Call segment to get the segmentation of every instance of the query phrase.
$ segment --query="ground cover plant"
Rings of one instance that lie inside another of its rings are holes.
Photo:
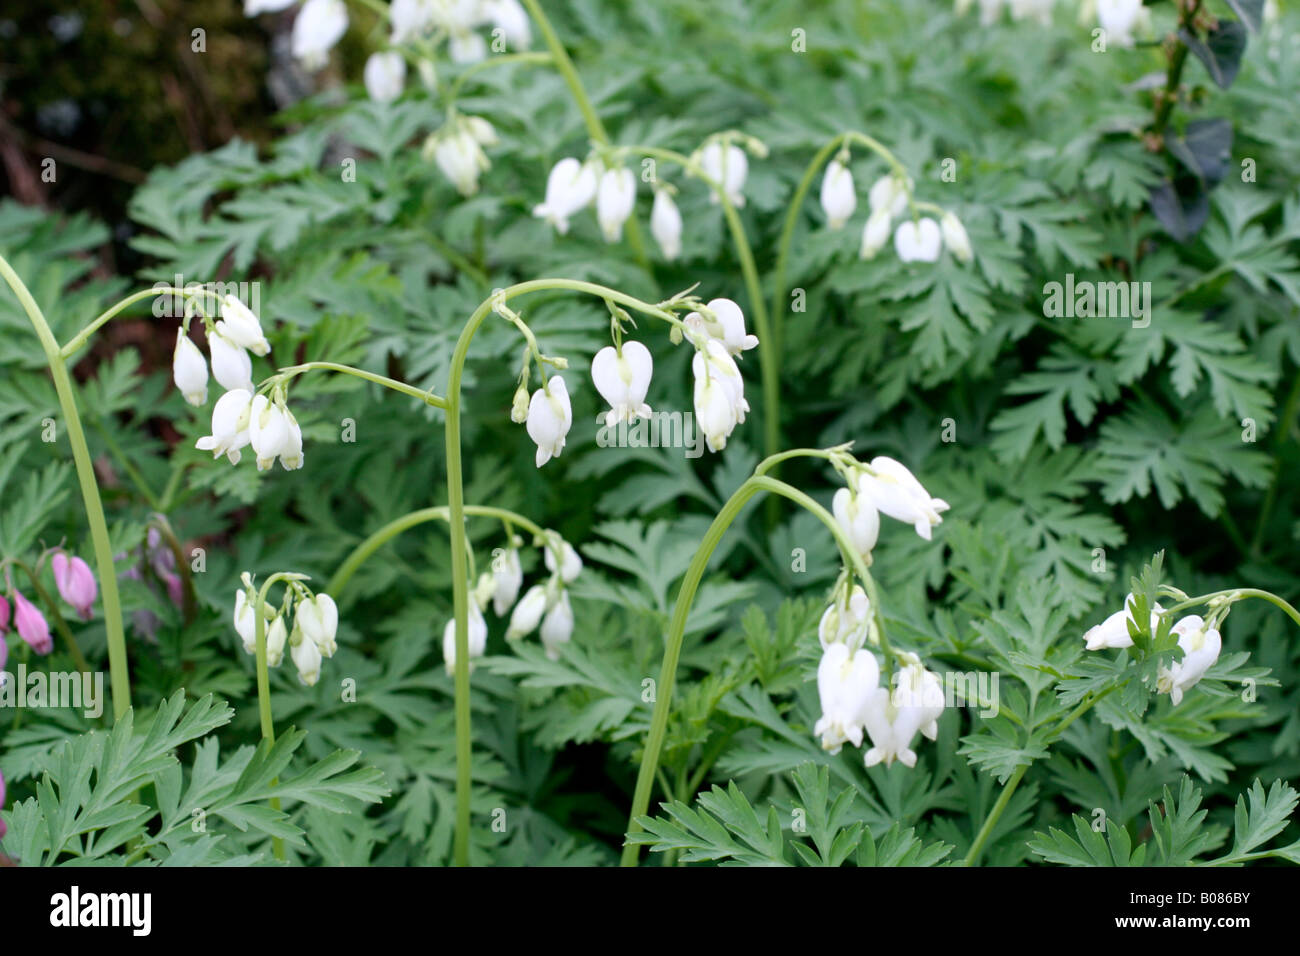
[[[740,3],[501,0],[245,0],[243,11],[285,54],[309,91],[249,138],[150,167],[126,205],[129,268],[103,268],[114,234],[91,214],[0,200],[0,851],[16,865],[1276,865],[1300,862],[1299,515],[1294,473],[1300,447],[1300,12],[1260,0]],[[194,13],[188,63],[203,72],[222,33]],[[61,168],[27,143],[33,177]]]

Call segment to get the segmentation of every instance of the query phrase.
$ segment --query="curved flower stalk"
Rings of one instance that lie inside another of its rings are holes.
[[[737,208],[744,204],[743,189],[748,170],[747,153],[758,157],[767,156],[766,146],[757,139],[735,130],[711,135],[690,156],[672,150],[643,145],[612,146],[598,140],[591,154],[582,161],[572,156],[559,161],[549,174],[546,198],[533,210],[535,215],[552,223],[561,235],[567,232],[569,218],[594,202],[606,240],[616,241],[624,223],[634,223],[625,191],[628,183],[636,185],[625,165],[630,158],[650,158],[680,167],[688,178],[698,179],[708,187],[711,200],[722,208],[740,263],[758,336],[745,338],[742,324],[739,336],[748,343],[737,349],[737,339],[726,342],[733,356],[769,337],[769,320],[753,252]],[[649,226],[667,259],[676,258],[681,252],[682,218],[672,197],[677,191],[676,185],[656,179]],[[767,349],[759,354],[763,401],[764,442],[769,454],[775,453],[779,442],[779,365],[776,352]],[[601,213],[602,188],[612,170],[619,189],[618,197],[605,200],[606,212]],[[739,307],[730,302],[729,312],[739,313]]]
[[[879,522],[865,516],[876,509],[915,526],[926,539],[948,504],[929,495],[904,466],[881,456],[868,463],[859,462],[844,445],[826,449],[795,449],[765,458],[718,513],[693,557],[679,589],[670,624],[653,713],[637,780],[622,858],[623,865],[636,865],[640,846],[633,839],[648,808],[664,738],[687,617],[711,556],[731,523],[753,496],[763,491],[792,500],[819,518],[836,540],[844,565],[818,629],[824,653],[817,677],[824,712],[815,729],[825,748],[836,753],[845,742],[861,745],[868,735],[873,745],[864,758],[868,766],[897,759],[909,767],[916,762],[909,743],[918,729],[933,740],[937,715],[933,690],[936,679],[914,654],[895,652],[886,636],[876,584],[868,570]],[[798,456],[826,459],[847,484],[837,492],[837,515],[833,515],[803,492],[768,475],[779,463]],[[878,685],[880,677],[894,680],[893,691]],[[853,496],[851,513],[845,496]],[[882,661],[874,656],[878,646]]]
[[[327,593],[311,591],[305,584],[309,576],[294,572],[278,572],[269,576],[259,590],[255,587],[251,573],[245,571],[241,576],[243,587],[235,593],[233,625],[247,652],[256,656],[256,666],[261,734],[268,747],[274,745],[275,737],[269,681],[269,668],[280,664],[287,646],[301,682],[310,687],[319,679],[322,659],[332,657],[337,648],[336,636],[338,621],[337,605]],[[287,584],[278,610],[268,603],[270,588],[277,583]],[[272,841],[275,859],[285,860],[283,840],[275,836]],[[269,802],[273,809],[280,810],[280,800],[276,797]],[[292,615],[292,627],[287,623]]]
[[[628,309],[669,324],[673,341],[688,340],[697,353],[713,340],[700,330],[690,329],[677,313],[710,311],[708,305],[686,291],[657,304],[649,303],[605,286],[571,279],[535,279],[498,290],[475,310],[461,332],[453,354],[445,407],[448,474],[448,502],[452,565],[454,632],[454,664],[457,742],[457,820],[454,855],[458,865],[468,864],[468,850],[471,747],[469,696],[470,618],[469,556],[465,532],[466,505],[464,501],[460,434],[461,384],[471,342],[481,326],[493,313],[517,326],[525,341],[519,383],[510,413],[513,420],[530,426],[527,431],[536,444],[539,467],[562,449],[571,415],[566,415],[567,384],[560,398],[559,387],[548,384],[562,376],[546,373],[547,366],[559,374],[569,367],[565,358],[543,355],[534,335],[520,315],[508,307],[509,300],[533,292],[560,290],[595,296],[605,301],[611,311],[611,330],[617,356],[622,346],[623,327]],[[542,387],[530,393],[531,369],[536,364]],[[630,406],[633,386],[629,381],[626,393],[610,391]],[[566,559],[561,548],[554,558],[562,570]],[[564,622],[563,610],[555,625],[557,633]],[[602,368],[596,368],[597,379],[604,379]],[[612,383],[597,381],[598,389]]]
[[[119,593],[107,525],[97,482],[67,366],[67,359],[79,349],[94,331],[136,301],[165,291],[174,293],[180,290],[151,290],[128,297],[99,316],[64,346],[60,346],[32,295],[4,257],[0,255],[0,273],[28,317],[45,353],[57,395],[74,461],[91,536],[100,585],[110,669],[110,685],[115,720],[121,718],[130,706],[130,683]]]

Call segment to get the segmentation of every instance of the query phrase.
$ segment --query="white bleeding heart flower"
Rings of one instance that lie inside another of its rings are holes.
[[[403,91],[406,73],[406,61],[398,51],[386,51],[371,54],[366,62],[363,73],[364,83],[369,97],[376,102],[387,103],[397,99]]]
[[[827,166],[823,178],[820,197],[821,204],[828,218],[828,227],[833,230],[841,228],[856,210],[857,198],[852,174],[848,167],[834,158]]]
[[[431,28],[434,17],[433,0],[393,0],[389,9],[389,18],[391,26],[390,41],[393,45],[400,45],[418,37]]]
[[[872,213],[885,211],[891,219],[901,216],[907,208],[908,200],[913,184],[911,179],[904,180],[892,173],[879,177],[869,190],[868,203]]]
[[[452,33],[448,43],[448,52],[453,63],[460,64],[470,64],[479,62],[487,58],[488,52],[488,47],[484,38],[477,33],[468,30]]]
[[[218,332],[213,332],[208,337],[208,345],[211,356],[213,376],[224,389],[237,390],[253,391],[251,359],[246,351]]]
[[[437,165],[462,195],[469,196],[477,193],[479,176],[490,164],[478,141],[470,130],[460,125],[436,135],[433,153]]]
[[[270,347],[257,316],[246,305],[233,295],[228,294],[221,300],[220,319],[215,323],[216,331],[235,344],[250,351],[255,355],[263,356],[269,353]]]
[[[737,424],[742,423],[749,406],[743,395],[743,379],[734,361],[724,345],[718,339],[709,339],[695,354],[692,363],[694,378],[694,407],[697,427],[704,433],[709,450],[716,452],[724,448],[727,440]]]
[[[594,163],[582,163],[570,157],[559,160],[548,175],[545,200],[534,208],[533,215],[550,223],[560,235],[567,234],[569,218],[586,207],[596,196],[599,177]]]
[[[822,714],[814,727],[813,734],[822,737],[822,748],[836,755],[847,741],[859,747],[863,739],[864,722],[872,701],[886,693],[879,686],[879,667],[873,654],[866,649],[852,650],[844,643],[832,643],[824,651],[818,668],[817,681]]]
[[[949,212],[941,216],[940,227],[944,244],[960,262],[966,263],[971,261],[973,257],[973,250],[965,227],[955,215]]]
[[[948,503],[941,499],[933,498],[906,467],[892,458],[879,455],[869,463],[874,475],[863,472],[859,475],[858,490],[879,511],[897,520],[913,525],[922,539],[931,540],[932,528],[942,522],[941,513],[949,509]]]
[[[566,437],[572,423],[572,410],[565,380],[559,375],[552,375],[541,388],[537,389],[531,397],[527,419],[525,424],[528,434],[537,445],[536,464],[539,468],[553,457],[558,457],[565,445]]]
[[[472,672],[474,659],[482,657],[486,650],[487,632],[487,625],[480,609],[472,599],[469,603],[467,621],[468,655]],[[454,673],[456,658],[456,644],[455,639],[456,621],[453,617],[444,627],[443,646],[446,670],[449,675]]]
[[[348,15],[343,0],[306,0],[296,17],[293,27],[291,39],[292,54],[305,69],[313,71],[322,68],[325,64],[329,53],[346,31],[348,24]]]
[[[1157,678],[1157,693],[1169,693],[1174,707],[1179,705],[1186,691],[1199,682],[1218,659],[1222,648],[1221,636],[1218,630],[1207,626],[1206,622],[1199,615],[1190,615],[1182,618],[1172,626],[1172,632],[1178,635],[1178,645],[1184,652],[1182,659],[1171,663],[1167,668],[1161,668]]]
[[[283,447],[280,453],[280,462],[283,469],[287,471],[302,469],[304,461],[302,432],[301,428],[290,410],[285,406],[283,412],[287,425],[287,436]]]
[[[591,369],[593,382],[598,392],[612,407],[605,417],[606,426],[612,428],[620,422],[633,422],[637,417],[648,418],[652,411],[645,400],[653,373],[653,359],[648,349],[638,341],[623,342],[621,354],[612,346],[603,347],[593,359]]]
[[[864,725],[873,745],[864,756],[865,765],[869,767],[882,762],[888,767],[896,759],[909,768],[915,766],[917,755],[909,748],[918,729],[929,740],[937,739],[937,721],[944,709],[944,696],[942,683],[936,675],[926,670],[915,655],[900,651],[898,657],[902,665],[897,673],[893,691],[874,696],[866,708]]]
[[[527,49],[531,43],[531,27],[529,17],[518,0],[489,0],[484,6],[485,14],[497,30],[501,30],[501,35],[510,49],[519,50]]]
[[[294,627],[301,630],[302,634],[316,644],[322,656],[328,658],[333,656],[337,649],[338,608],[335,602],[329,595],[322,592],[297,602]]]
[[[621,236],[624,224],[631,214],[635,205],[636,181],[632,172],[626,168],[606,169],[600,179],[596,199],[597,218],[606,242],[617,242]]]
[[[744,150],[735,145],[712,141],[704,146],[698,153],[696,159],[708,179],[720,186],[730,203],[737,208],[744,206],[745,199],[742,191],[748,174],[748,160]],[[717,193],[710,189],[710,202],[716,204],[720,201]]]
[[[1123,608],[1107,617],[1101,624],[1093,626],[1084,635],[1087,650],[1115,649],[1130,648],[1133,644],[1128,625],[1131,620],[1136,628],[1136,620],[1133,616],[1133,607],[1134,597],[1131,592],[1126,596]],[[1157,603],[1150,611],[1150,631],[1153,636],[1159,627],[1160,616],[1164,609]]]
[[[177,389],[181,392],[187,403],[196,406],[205,405],[207,398],[208,372],[207,364],[200,350],[185,333],[183,328],[179,328],[173,358],[173,379]]]
[[[542,585],[533,585],[525,593],[513,609],[505,636],[507,640],[513,640],[526,636],[537,628],[546,610],[547,600],[546,588]]]
[[[869,215],[865,224],[859,254],[861,259],[868,260],[873,259],[889,240],[892,226],[892,217],[887,209],[879,209]]]
[[[666,260],[672,261],[680,255],[682,247],[681,240],[683,228],[683,219],[676,204],[665,188],[656,191],[651,212],[650,226],[652,235],[660,247]]]
[[[462,121],[465,127],[478,143],[484,146],[496,146],[499,142],[499,138],[493,125],[487,120],[479,116],[468,116],[462,116]]]
[[[245,651],[250,654],[256,654],[256,644],[254,604],[250,601],[246,589],[240,589],[236,593],[233,617],[233,622],[236,630],[242,641]]]
[[[502,617],[515,601],[522,585],[523,575],[518,552],[513,546],[494,556],[492,571],[493,588],[492,599],[494,612]]]
[[[942,250],[942,233],[940,227],[932,218],[924,217],[917,221],[907,220],[901,223],[895,232],[894,239],[895,249],[899,259],[904,262],[920,261],[925,262],[937,262]]]
[[[576,580],[582,569],[583,565],[581,557],[573,546],[568,542],[560,539],[558,562],[555,551],[555,546],[549,542],[544,548],[544,562],[547,569],[553,576],[556,572],[563,583],[569,584]]]
[[[700,332],[721,343],[731,355],[738,355],[757,346],[760,342],[756,336],[746,333],[744,315],[738,304],[728,298],[715,298],[706,303],[707,313],[691,312],[682,321],[688,328]]]
[[[860,648],[872,637],[871,626],[872,610],[868,596],[860,585],[855,585],[845,602],[841,591],[828,607],[819,622],[819,640],[824,650],[834,643],[846,644],[852,651]]]
[[[258,471],[262,471],[272,467],[276,459],[284,450],[289,438],[289,426],[281,405],[272,402],[264,395],[259,394],[252,399],[248,425],[249,443],[256,455]]]
[[[307,686],[314,686],[319,679],[322,660],[322,655],[317,643],[296,629],[294,634],[290,638],[290,655],[297,669],[300,682]]]
[[[269,667],[277,667],[281,664],[288,637],[288,633],[282,616],[276,616],[266,629],[266,645],[267,663]]]
[[[574,628],[574,619],[567,591],[562,589],[558,598],[549,609],[541,623],[539,632],[547,657],[552,660],[558,660],[560,656],[560,647],[570,641]]]
[[[872,564],[872,553],[877,541],[880,525],[879,512],[870,497],[850,488],[839,488],[832,499],[832,508],[835,519],[867,566]]]
[[[212,434],[200,438],[196,443],[196,448],[213,452],[214,460],[224,453],[232,464],[238,464],[241,457],[240,449],[249,443],[248,432],[253,395],[245,389],[234,389],[223,395],[215,404],[212,416]]]
[[[1097,0],[1097,11],[1098,21],[1106,36],[1107,41],[1121,47],[1130,47],[1134,45],[1134,38],[1133,34],[1143,10],[1143,0]]]

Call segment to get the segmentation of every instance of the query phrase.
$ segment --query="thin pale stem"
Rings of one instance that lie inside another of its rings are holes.
[[[386,543],[405,531],[424,523],[435,520],[450,521],[450,512],[448,506],[436,506],[413,511],[389,522],[370,535],[353,550],[335,572],[326,590],[332,596],[337,599],[350,580],[365,562]],[[502,521],[508,528],[511,523],[517,524],[537,536],[543,535],[543,529],[530,520],[514,512],[492,506],[466,505],[464,510],[467,516],[493,517]]]
[[[655,688],[656,701],[637,779],[627,830],[629,836],[642,830],[638,820],[646,814],[652,789],[657,773],[671,706],[671,699],[689,611],[713,553],[730,526],[750,499],[761,491],[785,497],[808,510],[820,519],[834,536],[846,563],[850,564],[864,581],[871,581],[866,567],[842,529],[829,513],[806,494],[781,481],[755,474],[745,481],[727,501],[710,526],[695,553],[680,586],[670,622],[659,680]],[[635,866],[639,856],[639,845],[627,841],[622,852],[622,866]],[[880,611],[873,585],[869,585],[872,602],[879,623]],[[888,661],[892,656],[881,626],[882,647]]]
[[[545,278],[520,283],[498,291],[479,305],[462,330],[452,357],[446,405],[446,444],[449,527],[456,655],[454,669],[457,776],[456,781],[456,825],[453,846],[453,858],[456,865],[468,865],[472,767],[472,746],[468,646],[468,549],[466,543],[463,474],[460,440],[461,385],[469,347],[474,336],[497,304],[531,292],[561,290],[588,294],[663,320],[680,329],[682,322],[671,312],[608,287],[578,280]]]
[[[269,669],[267,655],[267,623],[263,610],[271,586],[280,581],[303,580],[304,575],[277,572],[266,579],[257,595],[253,611],[255,623],[257,684],[261,734],[268,747],[274,746],[275,737],[269,681]],[[286,860],[283,839],[279,837],[272,837],[272,845],[274,858],[282,862]],[[271,797],[270,807],[278,812],[281,808],[279,797]],[[278,782],[278,778],[272,781],[273,786]]]
[[[310,362],[278,370],[267,382],[298,375],[309,370],[325,370],[338,372],[354,376],[418,399],[433,407],[443,409],[447,407],[446,400],[436,395],[431,391],[422,390],[401,381],[350,366],[329,362]]]
[[[39,307],[24,284],[4,257],[0,255],[0,272],[27,314],[46,355],[66,426],[93,544],[105,619],[106,640],[110,666],[110,684],[115,719],[120,719],[130,707],[130,684],[125,639],[117,581],[107,524],[90,454],[76,403],[74,390],[60,348]]]

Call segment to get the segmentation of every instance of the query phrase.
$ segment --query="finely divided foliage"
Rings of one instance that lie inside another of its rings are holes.
[[[246,0],[243,11],[269,30],[287,29],[292,58],[317,84],[263,147],[240,140],[152,171],[130,200],[140,274],[107,278],[90,257],[109,237],[95,222],[0,202],[0,850],[18,864],[636,865],[1227,865],[1300,860],[1295,830],[1300,658],[1295,470],[1300,399],[1300,20],[1265,0],[1070,0],[789,4],[391,0]],[[108,323],[139,325],[152,350],[101,344]],[[86,699],[95,674],[108,675],[110,708]]]

